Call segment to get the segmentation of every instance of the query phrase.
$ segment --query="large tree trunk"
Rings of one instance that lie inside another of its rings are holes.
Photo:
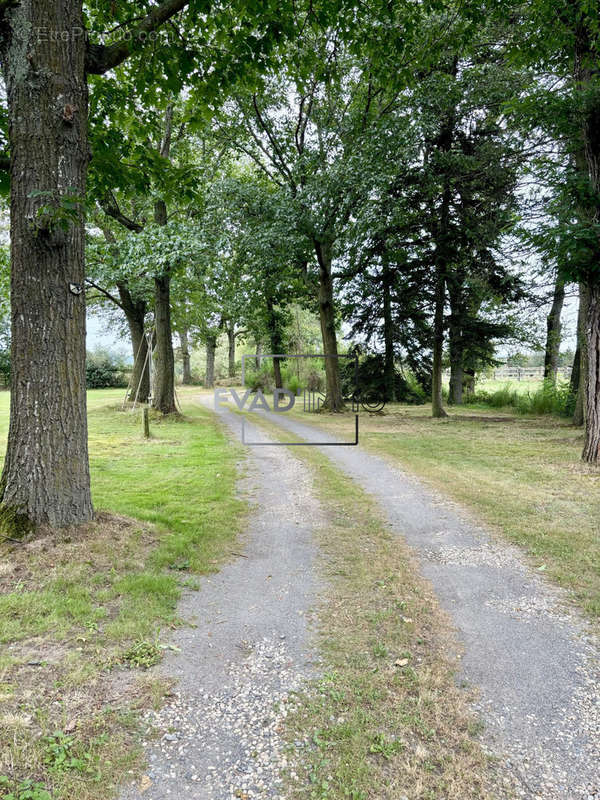
[[[262,347],[262,343],[261,342],[257,340],[256,343],[256,349],[255,358],[256,366],[257,370],[260,370],[261,366]]]
[[[331,411],[342,411],[344,407],[341,385],[335,319],[335,311],[332,272],[332,244],[315,241],[315,248],[319,266],[319,307],[320,319],[326,375],[326,400],[324,406]]]
[[[174,359],[170,310],[170,275],[166,275],[154,278],[155,320],[155,345],[153,355],[153,382],[152,405],[163,414],[171,414],[177,411],[175,399],[174,372]]]
[[[269,332],[269,342],[272,354],[276,354],[281,353],[283,348],[283,342],[280,319],[271,296],[268,296],[266,300],[267,316],[267,325]],[[273,358],[273,365],[275,388],[283,388],[281,369],[281,359],[277,358]]]
[[[155,296],[155,331],[156,341],[153,362],[154,367],[152,400],[153,406],[165,414],[176,413],[174,369],[175,365],[172,337],[172,329],[170,309],[170,272],[168,266],[164,273],[154,278]],[[171,133],[173,116],[173,105],[169,104],[166,110],[164,126],[164,135],[159,149],[161,157],[170,158]],[[168,219],[166,202],[162,199],[157,199],[154,205],[154,220],[157,225],[166,226]]]
[[[126,284],[117,284],[122,307],[126,317],[132,342],[133,362],[131,399],[136,399],[141,403],[147,403],[150,392],[150,370],[148,350],[145,329],[146,301],[142,300],[134,301]]]
[[[583,426],[585,419],[585,401],[587,378],[587,335],[586,331],[587,313],[587,288],[583,285],[579,286],[579,304],[577,326],[577,346],[571,378],[571,390],[576,396],[576,400],[573,419],[574,426]]]
[[[189,348],[188,333],[187,329],[182,327],[179,331],[179,335],[181,344],[182,366],[182,383],[185,385],[191,385],[192,381],[191,368],[191,362]]]
[[[461,282],[460,276],[455,274],[453,283],[449,288],[451,312],[449,323],[449,347],[450,373],[448,403],[454,405],[462,405],[463,401],[464,371],[464,350],[463,327],[464,312],[460,298],[462,286],[457,286],[457,282]]]
[[[235,377],[235,354],[236,350],[235,327],[233,323],[227,327],[228,345],[228,375],[230,378]]]
[[[385,396],[386,402],[395,402],[395,391],[394,339],[392,307],[391,298],[392,276],[388,261],[384,257],[382,278],[383,300],[384,346],[385,350],[384,361],[384,376]]]
[[[450,261],[449,227],[450,223],[450,208],[452,196],[450,181],[445,165],[443,161],[440,168],[443,182],[442,200],[439,215],[439,220],[434,227],[435,255],[434,325],[433,336],[432,393],[432,417],[437,418],[448,416],[443,407],[442,384],[444,332],[444,313],[446,294],[446,284]],[[448,153],[452,146],[456,121],[456,109],[452,107],[441,127],[436,144],[440,152]],[[458,58],[454,56],[449,74],[456,78],[458,63]]]
[[[445,294],[445,275],[442,266],[437,266],[436,271],[435,304],[434,317],[433,342],[432,387],[432,416],[438,418],[448,416],[443,407],[442,388],[443,364],[444,318]]]
[[[464,393],[466,396],[467,400],[471,400],[475,394],[475,373],[474,369],[470,368],[464,368],[463,375],[464,379],[463,381]]]
[[[462,405],[463,401],[464,372],[463,361],[463,350],[460,342],[453,342],[450,335],[449,349],[450,357],[450,373],[448,402],[452,405]]]
[[[586,331],[587,347],[587,363],[585,413],[585,439],[582,459],[591,463],[600,463],[600,285],[596,284],[588,288],[587,299]]]
[[[545,350],[544,373],[544,378],[551,380],[555,385],[557,377],[559,357],[561,341],[561,317],[565,296],[565,281],[558,275],[554,287],[552,306],[547,318],[547,334]]]
[[[10,424],[6,457],[0,485],[2,517],[6,527],[23,530],[42,524],[58,526],[84,522],[92,517],[87,440],[85,366],[84,231],[83,206],[88,158],[87,133],[87,89],[84,66],[85,48],[81,3],[38,0],[19,3],[4,11],[1,49],[7,91],[11,164],[11,262],[12,362]],[[61,205],[65,197],[78,197],[82,204],[77,215],[67,215]],[[39,36],[39,31],[74,33],[65,42]]]
[[[216,335],[207,337],[206,342],[206,367],[204,384],[205,388],[214,388],[215,359],[215,354],[217,343],[217,339]]]
[[[450,374],[448,400],[449,404],[456,405],[463,405],[463,390],[465,379],[465,345],[463,333],[467,316],[464,299],[465,276],[463,268],[456,267],[447,278],[447,284],[450,308],[450,314],[448,328],[448,343],[450,366]],[[446,207],[446,202],[444,202],[444,210]]]
[[[582,14],[575,30],[575,46],[574,75],[579,88],[587,97],[582,109],[581,141],[574,142],[576,159],[580,172],[585,168],[591,191],[592,203],[582,211],[597,226],[600,222],[600,204],[597,199],[600,195],[600,104],[597,90],[599,74],[595,41],[596,35],[588,18]],[[584,413],[585,425],[585,440],[582,458],[589,463],[600,464],[600,279],[597,273],[597,264],[600,254],[597,248],[595,270],[591,272],[585,284],[587,305],[586,322],[586,364]],[[580,151],[583,142],[583,155]]]

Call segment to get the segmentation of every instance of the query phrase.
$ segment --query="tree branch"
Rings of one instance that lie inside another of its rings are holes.
[[[114,197],[107,195],[101,203],[102,208],[106,214],[114,219],[127,229],[134,232],[139,233],[143,230],[144,226],[131,219],[122,213]]]
[[[87,284],[88,284],[94,288],[114,303],[124,311],[125,310],[121,302],[117,298],[87,277],[85,280]]]
[[[273,133],[269,127],[258,106],[257,97],[255,93],[252,96],[252,101],[257,121],[267,136],[279,161],[280,166],[280,170],[285,178],[287,179],[294,190],[296,189],[295,182],[291,172],[285,161],[282,150],[279,145]]]
[[[131,55],[136,43],[143,44],[148,34],[154,31],[173,16],[188,5],[189,0],[166,0],[151,11],[131,32],[129,37],[109,46],[94,44],[89,44],[86,56],[86,71],[91,74],[103,74],[121,63]]]

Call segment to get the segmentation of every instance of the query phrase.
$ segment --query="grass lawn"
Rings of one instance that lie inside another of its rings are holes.
[[[90,463],[97,520],[85,526],[45,534],[20,545],[2,543],[0,579],[0,777],[0,797],[13,790],[17,799],[47,800],[46,790],[53,800],[94,800],[108,797],[119,780],[137,764],[136,731],[138,709],[158,700],[167,687],[144,679],[142,670],[159,660],[165,647],[159,631],[181,624],[175,609],[182,588],[195,586],[194,575],[216,570],[242,523],[245,505],[235,497],[238,452],[227,440],[210,413],[183,398],[183,418],[151,421],[151,439],[143,440],[140,414],[120,411],[123,390],[90,391],[89,396]],[[9,395],[0,393],[0,436],[6,437]]]
[[[502,535],[521,546],[530,554],[533,564],[570,591],[591,618],[600,618],[600,469],[583,465],[579,459],[583,443],[582,431],[571,426],[568,421],[550,416],[531,418],[477,408],[451,409],[448,419],[432,420],[429,407],[390,405],[382,415],[360,414],[360,437],[361,445],[394,461],[470,509]],[[345,436],[351,425],[347,415],[310,414],[310,421]],[[307,416],[300,411],[293,411],[299,418]]]

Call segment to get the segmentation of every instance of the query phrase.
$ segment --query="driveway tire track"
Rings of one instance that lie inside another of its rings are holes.
[[[418,480],[381,458],[359,447],[323,447],[320,451],[376,499],[397,535],[402,536],[417,554],[423,575],[430,580],[443,608],[449,613],[465,651],[459,678],[479,690],[478,708],[487,728],[482,739],[492,753],[500,757],[506,770],[521,781],[521,797],[548,800],[598,800],[600,796],[600,691],[599,648],[586,623],[561,589],[550,585],[528,565],[521,552],[474,523],[459,507],[426,489]],[[281,414],[259,412],[272,423],[309,441],[337,441],[320,428]]]

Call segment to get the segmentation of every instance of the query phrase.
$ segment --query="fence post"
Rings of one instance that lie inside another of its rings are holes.
[[[144,438],[149,438],[150,436],[149,419],[149,415],[148,408],[146,405],[143,409],[143,432]]]

